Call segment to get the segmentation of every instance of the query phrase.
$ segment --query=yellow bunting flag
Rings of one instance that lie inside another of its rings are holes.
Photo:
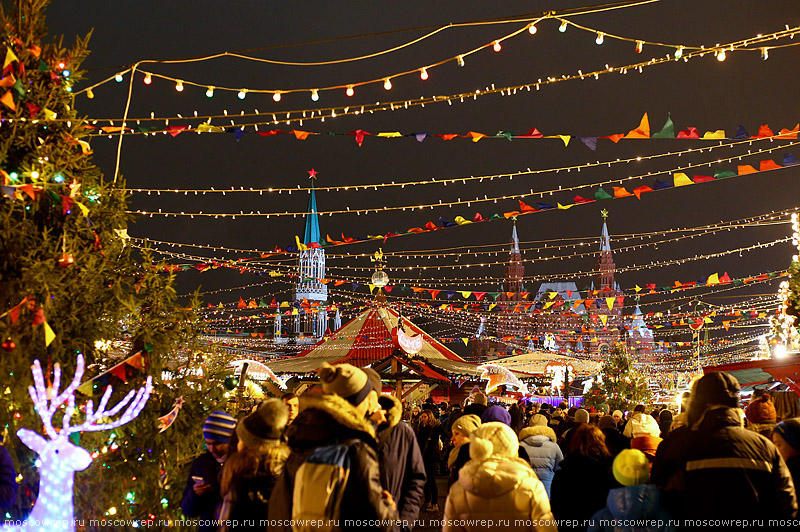
[[[607,305],[610,310],[613,309],[613,306],[616,300],[616,298],[614,297],[609,297],[607,298],[606,299]]]
[[[604,326],[606,326],[607,325],[608,317],[607,315],[603,314],[599,315],[599,317]]]
[[[552,291],[550,292],[548,292],[548,298],[550,299],[554,299],[558,294],[558,292]]]
[[[81,212],[84,217],[88,216],[89,212],[89,208],[83,204],[79,202],[75,201],[74,204],[78,206],[81,211]]]
[[[391,138],[396,138],[404,136],[399,132],[381,132],[377,134],[378,137]]]
[[[630,131],[624,138],[650,138],[650,128],[649,121],[647,113],[644,113],[643,117],[638,128]]]
[[[496,303],[492,303],[491,305],[490,303],[490,307],[489,305],[488,311],[491,311],[496,305]]]
[[[705,132],[702,138],[703,139],[723,139],[723,140],[727,138],[724,130],[717,130],[715,131],[709,131]]]
[[[717,273],[715,273],[708,277],[706,285],[712,285],[719,284],[719,277]]]
[[[558,135],[558,139],[559,137],[564,143],[565,147],[567,147],[570,141],[571,137],[570,135]]]
[[[636,285],[635,288],[635,290],[637,293],[641,291],[643,289],[640,286]]]
[[[455,217],[454,222],[455,220],[456,224],[461,225],[473,223],[471,220],[468,220],[463,217],[459,215]]]
[[[465,346],[467,346],[469,341],[469,339],[467,338],[462,338],[460,339],[464,342]]]
[[[560,210],[567,210],[574,206],[576,204],[563,205],[559,203],[557,203],[557,208]]]
[[[684,173],[673,173],[673,185],[676,187],[690,185],[694,184],[692,180]]]
[[[221,133],[225,131],[223,127],[217,126],[213,126],[208,123],[202,123],[197,126],[196,131],[202,133],[208,132],[215,133]]]
[[[46,346],[49,346],[52,342],[55,339],[56,335],[52,329],[46,321],[44,322],[45,342]]]
[[[374,293],[373,292],[377,285],[371,284],[366,285],[369,287],[370,293]]]
[[[303,251],[308,249],[308,246],[300,242],[299,238],[296,234],[295,237],[296,243],[298,250]]]
[[[463,297],[466,299],[469,298],[472,293],[471,291],[462,291],[460,292],[462,296]]]
[[[17,62],[19,61],[17,57],[10,48],[7,48],[7,53],[4,61],[3,68],[4,71],[6,67],[13,62]]]

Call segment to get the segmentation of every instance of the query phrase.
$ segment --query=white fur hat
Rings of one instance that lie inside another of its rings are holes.
[[[470,442],[470,457],[475,460],[482,461],[487,459],[492,456],[513,457],[518,456],[519,444],[515,432],[506,424],[499,422],[489,422],[483,424],[476,430],[472,434]]]
[[[631,433],[634,438],[647,435],[659,438],[661,430],[656,420],[650,414],[642,413],[633,417],[629,422],[631,426]]]

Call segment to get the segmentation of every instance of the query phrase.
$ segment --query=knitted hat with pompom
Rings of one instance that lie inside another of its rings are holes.
[[[470,444],[470,457],[475,460],[483,461],[493,456],[497,456],[510,458],[518,456],[519,444],[515,432],[506,424],[499,422],[489,422],[483,424],[472,434]]]

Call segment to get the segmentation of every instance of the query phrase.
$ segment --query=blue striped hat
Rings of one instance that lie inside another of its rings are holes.
[[[235,428],[237,422],[235,418],[223,411],[215,411],[210,414],[203,426],[203,435],[206,440],[222,443],[229,443],[232,434]]]

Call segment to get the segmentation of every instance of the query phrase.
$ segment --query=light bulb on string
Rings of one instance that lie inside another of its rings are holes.
[[[245,99],[246,95],[246,89],[242,89],[237,93],[237,97],[241,100]]]
[[[761,49],[761,56],[762,60],[767,60],[769,56],[768,48],[766,47],[765,47]]]
[[[392,88],[392,84],[390,78],[386,78],[384,82],[384,89],[387,90],[391,90]]]
[[[528,28],[528,30],[529,34],[533,35],[536,34],[537,30],[536,26],[534,24],[530,24],[530,25]]]
[[[123,81],[123,77],[122,73],[117,73],[115,76],[115,81],[119,83],[120,83]]]
[[[643,47],[643,41],[637,41],[636,43],[635,52],[638,53],[642,53]]]
[[[674,57],[677,59],[681,58],[683,54],[683,47],[680,47],[676,49],[674,53]]]
[[[500,52],[502,49],[502,47],[499,41],[495,41],[493,45],[493,48],[494,52]]]
[[[273,95],[273,99],[275,102],[279,102],[281,99],[281,93],[279,92],[275,92]]]
[[[420,78],[423,80],[427,80],[429,77],[428,73],[425,67],[423,67],[420,72]]]
[[[317,89],[313,89],[311,92],[311,97],[312,101],[316,101],[315,102],[319,100],[319,94]]]
[[[352,85],[349,85],[346,90],[346,94],[348,97],[352,97],[354,94],[354,89]]]
[[[721,50],[717,53],[716,57],[719,62],[724,62],[727,56],[725,50]]]
[[[181,92],[184,90],[183,82],[179,80],[180,81],[177,81],[175,88],[176,91]]]
[[[94,94],[92,90],[91,89],[87,89],[86,96],[87,94],[87,98],[92,99],[94,98]]]
[[[559,27],[559,32],[563,33],[566,32],[567,28],[567,22],[566,20],[562,20],[562,24]]]
[[[462,68],[465,64],[464,57],[463,55],[459,55],[457,58],[458,65]]]
[[[144,84],[149,85],[152,83],[152,79],[151,74],[150,75],[149,73],[145,75],[144,80],[143,79]]]
[[[604,40],[604,34],[602,33],[598,33],[595,41],[597,45],[599,45],[603,44]]]
[[[213,86],[209,86],[205,94],[207,98],[212,98],[214,95],[214,88]]]

